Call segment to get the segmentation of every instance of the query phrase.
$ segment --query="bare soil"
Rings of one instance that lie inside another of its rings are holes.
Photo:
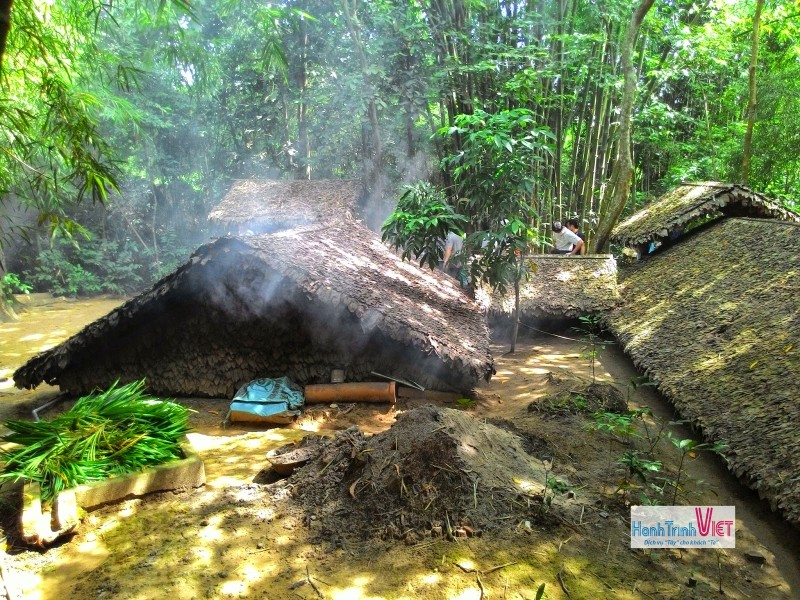
[[[717,456],[700,453],[691,457],[679,498],[683,502],[737,506],[737,548],[726,550],[630,550],[628,502],[647,489],[618,490],[626,472],[617,461],[626,450],[648,446],[643,426],[629,440],[590,430],[592,411],[650,407],[655,415],[647,419],[651,437],[673,416],[668,405],[649,387],[629,387],[637,371],[613,343],[599,350],[592,389],[592,365],[583,341],[550,337],[524,339],[510,356],[505,345],[494,345],[498,374],[469,401],[453,398],[401,398],[396,405],[348,404],[312,407],[290,428],[222,424],[230,400],[182,399],[193,411],[190,439],[206,463],[207,485],[193,493],[156,494],[87,513],[76,535],[44,551],[20,545],[15,526],[19,509],[18,489],[10,485],[0,488],[1,526],[7,541],[0,565],[8,591],[17,598],[114,598],[125,599],[176,598],[427,598],[431,599],[532,598],[543,583],[548,598],[800,598],[800,564],[797,534],[729,476]],[[118,304],[115,300],[68,301],[38,298],[17,322],[0,324],[0,381],[36,352],[61,341]],[[30,411],[56,396],[57,390],[46,386],[33,392],[16,390],[8,379],[0,382],[0,418],[30,418]],[[681,426],[669,426],[654,449],[656,458],[665,464],[661,477],[676,478],[677,454],[664,434],[668,430],[681,439],[695,435]],[[266,455],[311,447],[308,461],[289,475],[275,473]],[[669,485],[660,501],[671,503]]]

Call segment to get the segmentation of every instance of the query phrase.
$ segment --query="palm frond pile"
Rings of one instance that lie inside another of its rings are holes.
[[[40,484],[42,501],[52,500],[60,491],[82,484],[140,470],[184,457],[179,444],[188,430],[188,409],[176,403],[157,399],[144,393],[145,381],[139,380],[120,387],[117,382],[107,390],[81,397],[69,411],[48,421],[33,422],[11,419],[3,424],[12,432],[0,437],[1,441],[14,443],[16,447],[0,451],[0,460],[4,465],[0,475],[0,483],[24,479]]]

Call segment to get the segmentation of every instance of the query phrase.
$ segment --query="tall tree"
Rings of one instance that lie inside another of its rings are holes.
[[[607,246],[610,233],[623,211],[630,195],[630,186],[633,174],[633,163],[631,153],[631,126],[633,105],[636,88],[636,76],[632,58],[635,44],[642,22],[655,0],[642,0],[634,10],[627,30],[622,48],[622,67],[624,75],[624,87],[620,112],[620,120],[617,158],[603,200],[602,210],[591,250],[596,253],[603,251]]]
[[[759,40],[759,34],[761,15],[764,4],[764,0],[757,0],[755,14],[753,19],[752,40],[750,63],[748,72],[749,80],[748,90],[747,123],[743,149],[741,172],[741,180],[744,185],[749,185],[752,148],[752,142],[753,132],[756,114],[757,100],[756,75],[758,62]]]

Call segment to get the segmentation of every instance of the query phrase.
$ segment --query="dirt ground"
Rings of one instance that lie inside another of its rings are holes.
[[[629,440],[590,430],[594,405],[583,392],[592,381],[591,357],[572,331],[559,336],[525,337],[511,356],[504,345],[493,346],[498,374],[478,391],[476,401],[437,398],[431,410],[426,400],[401,398],[395,406],[373,404],[316,406],[289,428],[222,424],[229,400],[181,399],[193,411],[191,441],[206,463],[207,485],[191,493],[154,495],[89,512],[74,536],[44,551],[21,546],[13,527],[19,511],[18,489],[6,484],[0,491],[5,550],[0,567],[10,593],[25,599],[87,598],[152,599],[232,598],[425,599],[534,598],[543,583],[547,598],[800,598],[800,550],[796,533],[729,475],[718,457],[704,453],[691,456],[681,493],[683,503],[736,505],[737,531],[735,550],[633,550],[629,548],[629,509],[618,487],[626,472],[616,460],[627,450],[647,446],[643,427]],[[17,322],[0,324],[0,418],[30,418],[31,411],[56,395],[52,387],[33,392],[16,390],[9,379],[14,369],[38,351],[54,345],[115,306],[118,300],[65,301],[38,297]],[[595,380],[616,385],[631,408],[651,407],[650,435],[673,417],[667,404],[649,387],[629,387],[638,373],[619,349],[610,343],[598,351]],[[288,478],[275,481],[265,454],[314,433],[332,437],[338,432],[338,447]],[[444,421],[430,435],[452,424],[462,451],[456,456],[434,442],[403,443],[391,435],[408,437],[417,414]],[[654,448],[668,478],[677,476],[677,454],[664,434]],[[352,459],[382,462],[389,467],[353,480]],[[694,436],[684,426],[665,428],[681,439]],[[671,493],[667,487],[661,503],[670,504]],[[443,471],[449,486],[432,476]],[[418,452],[435,446],[434,456]],[[628,492],[634,501],[642,489]],[[451,515],[444,507],[459,506]]]

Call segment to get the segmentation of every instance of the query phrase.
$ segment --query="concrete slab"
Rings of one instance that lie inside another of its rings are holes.
[[[111,478],[107,480],[94,482],[73,488],[79,506],[87,511],[131,497],[138,497],[158,491],[187,491],[205,484],[205,473],[203,461],[188,441],[181,445],[185,458],[148,469],[144,471]]]
[[[204,463],[187,440],[180,445],[185,458],[137,472],[87,484],[62,491],[56,498],[51,509],[42,511],[39,484],[27,482],[23,487],[23,508],[20,518],[20,527],[23,539],[28,543],[41,546],[75,530],[79,523],[79,507],[88,511],[126,499],[161,491],[185,491],[205,485],[205,474]]]

